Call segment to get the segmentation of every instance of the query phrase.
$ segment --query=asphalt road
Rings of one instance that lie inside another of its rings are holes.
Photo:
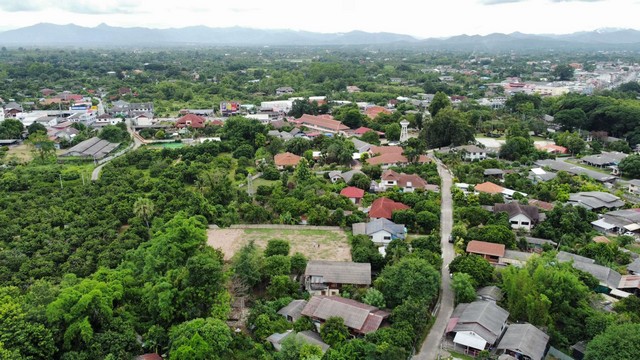
[[[130,134],[132,137],[134,141],[134,145],[131,149],[131,150],[135,150],[144,144],[141,140],[140,140],[135,132],[132,127],[131,121],[132,120],[128,119],[124,121],[127,125],[127,130]],[[100,173],[104,165],[105,165],[109,162],[107,160],[106,162],[98,166],[92,171],[91,180],[96,182],[99,178]]]
[[[452,198],[451,194],[452,178],[450,173],[439,160],[436,160],[438,165],[438,171],[442,180],[441,189],[442,198],[441,211],[441,242],[443,259],[443,263],[441,276],[442,282],[442,289],[439,310],[436,316],[436,320],[418,353],[412,358],[415,360],[432,360],[437,359],[439,354],[446,355],[446,351],[441,351],[440,344],[448,322],[453,310],[454,296],[450,286],[450,280],[448,268],[454,256],[453,244],[449,243],[448,240],[451,233],[453,223],[452,214]]]

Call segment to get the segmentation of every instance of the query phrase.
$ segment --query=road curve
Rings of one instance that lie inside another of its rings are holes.
[[[436,316],[435,322],[417,354],[413,356],[413,360],[431,360],[438,359],[438,355],[445,355],[445,352],[441,350],[441,339],[446,329],[446,326],[453,310],[454,300],[454,295],[451,289],[448,267],[454,256],[453,244],[449,243],[448,240],[453,226],[451,189],[452,183],[452,177],[449,171],[439,160],[434,158],[438,167],[438,172],[442,180],[441,187],[441,244],[443,256],[443,262],[441,274],[442,284],[440,303],[438,312]]]

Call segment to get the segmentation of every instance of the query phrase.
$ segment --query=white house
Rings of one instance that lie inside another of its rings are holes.
[[[475,145],[464,145],[451,149],[458,152],[463,153],[463,159],[467,161],[482,160],[487,159],[487,153],[486,149],[481,148]]]
[[[354,235],[365,235],[369,236],[373,243],[381,248],[380,252],[383,253],[387,246],[392,240],[397,239],[405,240],[406,234],[406,229],[404,225],[395,223],[387,219],[379,218],[367,223],[354,223],[352,227]]]
[[[631,193],[635,194],[640,195],[640,180],[636,179],[629,181],[628,190]]]
[[[494,212],[505,212],[509,215],[509,220],[512,229],[523,229],[529,232],[539,220],[539,210],[534,206],[519,204],[517,201],[504,204],[495,204],[494,208]]]
[[[134,118],[137,125],[140,126],[148,126],[153,124],[153,116],[147,113],[146,113],[138,115]]]
[[[446,332],[455,334],[453,341],[455,347],[454,350],[470,350],[481,351],[487,348],[494,346],[506,328],[506,323],[509,313],[492,302],[488,301],[476,301],[471,303],[463,303],[458,305],[454,310],[446,330]]]

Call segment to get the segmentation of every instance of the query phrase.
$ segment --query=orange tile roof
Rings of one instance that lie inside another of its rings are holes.
[[[365,113],[369,118],[374,119],[381,113],[389,114],[392,112],[391,111],[381,106],[370,106],[372,107],[368,107],[365,111]]]
[[[335,131],[345,131],[350,129],[349,127],[343,124],[339,121],[334,119],[331,115],[322,115],[316,116],[307,114],[303,114],[300,118],[296,119],[295,123],[296,122],[302,125],[315,126],[326,130]]]
[[[348,198],[353,198],[360,199],[364,197],[364,190],[361,189],[356,187],[351,186],[345,188],[341,190],[340,195],[344,196]]]
[[[299,163],[302,158],[300,156],[287,152],[284,153],[278,154],[274,156],[274,161],[276,166],[295,166]]]
[[[476,191],[481,192],[492,194],[497,194],[501,193],[505,189],[504,188],[500,186],[490,182],[483,182],[485,183],[475,185],[474,188]]]
[[[492,243],[481,241],[473,240],[468,243],[466,250],[469,253],[503,257],[505,253],[505,244],[500,244]]]
[[[393,153],[397,153],[402,154],[404,150],[401,146],[372,146],[370,149],[370,153],[375,155],[376,154],[380,154],[380,155]]]
[[[391,219],[393,211],[400,210],[410,209],[410,207],[406,205],[384,197],[375,200],[372,204],[369,213],[369,217],[374,218],[382,218]]]

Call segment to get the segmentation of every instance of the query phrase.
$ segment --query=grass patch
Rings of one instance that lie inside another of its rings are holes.
[[[268,241],[272,239],[282,239],[288,241],[291,246],[291,254],[299,252],[305,255],[308,259],[319,260],[351,261],[350,247],[347,235],[344,231],[338,230],[294,229],[259,229],[209,229],[208,234],[208,244],[223,251],[226,260],[228,260],[243,246],[252,241],[259,247],[264,249]]]
[[[258,179],[253,180],[253,185],[257,190],[257,187],[262,185],[267,186],[272,186],[278,184],[278,185],[281,184],[280,180],[267,180],[262,178],[258,178]]]
[[[474,360],[475,358],[468,355],[463,354],[452,351],[447,351],[451,354],[451,358],[453,358],[465,360]]]

